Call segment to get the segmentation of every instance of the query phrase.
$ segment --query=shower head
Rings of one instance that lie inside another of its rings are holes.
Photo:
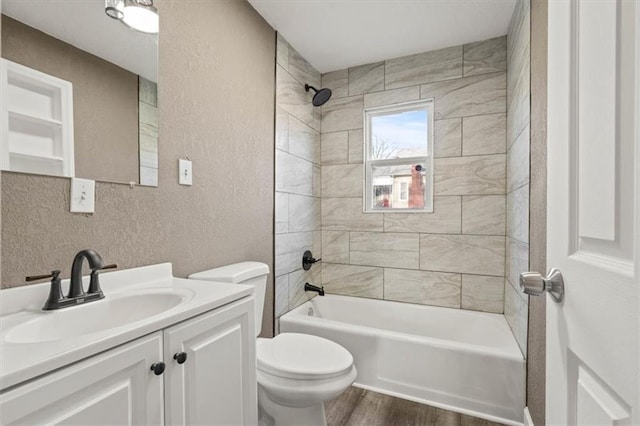
[[[311,88],[315,93],[312,100],[312,104],[316,107],[321,106],[327,102],[331,98],[332,94],[331,90],[327,88],[317,89],[312,86],[305,84],[305,89],[308,93]]]

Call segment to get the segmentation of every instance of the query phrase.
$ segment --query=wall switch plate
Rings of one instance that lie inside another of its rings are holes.
[[[191,186],[192,184],[192,162],[189,160],[179,159],[179,184]]]
[[[71,181],[70,207],[70,211],[76,213],[95,213],[95,181],[86,179],[72,178]]]

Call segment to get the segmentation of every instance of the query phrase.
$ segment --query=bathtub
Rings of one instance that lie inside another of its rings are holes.
[[[525,365],[523,357],[503,315],[344,296],[327,295],[323,297],[316,297],[284,315],[280,319],[280,332],[302,332],[327,338],[342,345],[352,353],[358,372],[354,386],[510,425],[522,425],[525,396]]]

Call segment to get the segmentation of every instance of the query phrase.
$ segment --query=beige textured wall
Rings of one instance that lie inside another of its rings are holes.
[[[3,22],[1,39],[3,46],[2,57],[37,70],[71,82],[73,87],[75,176],[112,182],[138,182],[138,76],[117,66],[6,16],[2,15]]]
[[[546,272],[546,174],[547,138],[546,134],[547,92],[547,0],[532,0],[531,17],[531,147],[530,206],[530,271]],[[545,421],[546,327],[546,297],[531,297],[529,307],[527,390],[527,405],[535,425],[545,425]]]
[[[505,228],[507,40],[505,36],[355,67],[323,74],[322,85],[333,89],[333,97],[322,109],[321,163],[322,167],[322,281],[327,292],[333,293],[483,311],[502,313],[505,264]],[[434,149],[434,213],[362,213],[363,183],[363,109],[412,101],[435,98]]]
[[[301,56],[282,36],[278,35],[277,44],[276,88],[276,152],[275,247],[276,251],[275,264],[275,313],[277,320],[283,314],[296,307],[315,295],[304,291],[304,283],[309,282],[320,286],[323,263],[316,264],[308,271],[303,270],[301,260],[304,250],[311,250],[315,258],[321,258],[321,228],[320,145],[320,129],[321,121],[320,108],[312,106],[312,92],[307,93],[304,88],[306,83],[319,88],[321,80],[321,74]]]
[[[125,185],[98,183],[96,187],[96,214],[69,214],[69,179],[2,173],[2,287],[24,285],[23,276],[59,268],[68,276],[72,258],[78,250],[90,247],[101,253],[107,262],[114,262],[123,268],[168,261],[173,263],[175,275],[181,277],[203,269],[250,259],[267,263],[273,269],[274,93],[275,34],[269,25],[244,1],[160,0],[158,4],[161,20],[159,75],[160,123],[159,188],[129,187]],[[185,155],[193,159],[194,183],[192,187],[178,186],[177,160]],[[270,278],[263,321],[263,335],[271,335],[273,320],[273,282]]]

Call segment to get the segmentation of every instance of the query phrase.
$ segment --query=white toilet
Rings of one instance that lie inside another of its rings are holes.
[[[261,425],[273,425],[280,426],[292,425],[326,426],[324,406],[324,401],[337,397],[353,383],[357,374],[352,355],[344,348],[336,343],[317,336],[294,333],[283,333],[271,339],[258,338],[256,350],[259,411]],[[257,262],[242,262],[193,274],[189,278],[203,280],[250,285],[255,286],[256,310],[256,335],[260,335],[267,278],[269,271],[268,265]]]

